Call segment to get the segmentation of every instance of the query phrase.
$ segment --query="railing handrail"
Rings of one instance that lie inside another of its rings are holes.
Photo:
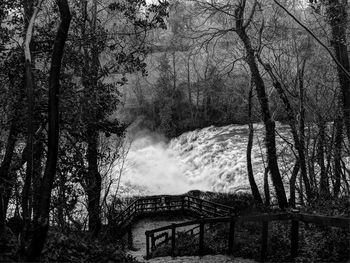
[[[133,217],[135,213],[129,214],[131,210],[135,209],[136,214],[139,212],[145,212],[141,209],[139,211],[138,204],[145,205],[148,204],[143,202],[148,201],[155,201],[156,205],[158,200],[164,199],[167,203],[171,203],[172,201],[176,201],[182,200],[182,202],[187,201],[189,204],[202,205],[208,208],[214,208],[216,212],[206,211],[213,214],[221,214],[223,216],[234,213],[234,208],[229,206],[199,198],[191,195],[185,194],[180,195],[157,195],[151,196],[141,197],[134,201],[126,208],[115,218],[115,222],[118,226],[122,225]],[[226,211],[228,213],[219,213],[222,211],[216,211],[217,209]],[[189,206],[190,211],[194,207]],[[128,216],[125,218],[126,214]],[[188,207],[185,208],[188,209]]]
[[[228,222],[232,220],[237,223],[245,221],[254,221],[267,222],[272,221],[295,220],[302,221],[307,223],[311,223],[319,225],[324,225],[333,227],[346,228],[350,228],[350,218],[342,217],[335,217],[327,216],[313,215],[301,213],[295,213],[285,212],[287,213],[268,214],[252,215],[244,216],[222,217],[204,218],[178,223],[172,224],[165,226],[146,231],[146,233],[150,234],[163,231],[172,229],[172,227],[178,228],[197,224],[204,223],[223,223]]]
[[[119,217],[120,218],[129,210],[134,206],[135,206],[138,200],[136,200],[130,204],[127,208],[123,209],[123,211],[115,218],[116,220],[117,222]]]
[[[294,258],[298,255],[298,241],[299,221],[325,226],[343,228],[350,230],[350,218],[346,217],[340,217],[316,215],[302,213],[290,212],[286,212],[274,214],[266,214],[242,216],[236,216],[208,218],[203,218],[180,223],[173,224],[146,231],[145,233],[146,237],[146,257],[150,258],[153,248],[149,251],[149,237],[152,236],[152,243],[155,242],[153,238],[155,233],[170,230],[172,233],[171,238],[167,236],[167,240],[160,243],[161,244],[171,239],[171,253],[174,257],[174,250],[176,235],[176,228],[194,225],[199,225],[200,230],[199,237],[199,254],[203,254],[204,234],[204,224],[230,222],[230,228],[228,241],[228,253],[232,255],[232,250],[233,244],[235,223],[250,221],[255,221],[262,222],[262,234],[261,257],[262,260],[266,259],[267,253],[268,221],[277,221],[290,220],[292,225],[291,230],[291,257]]]
[[[329,226],[333,227],[346,228],[350,229],[350,218],[346,217],[325,216],[309,214],[301,213],[292,213],[294,221],[295,220],[297,220],[309,223],[317,224],[318,225]]]
[[[158,195],[141,197],[134,201],[115,218],[115,223],[119,226],[133,218],[138,212],[145,212],[137,206],[138,204],[143,205],[147,205],[144,201],[148,201],[161,200],[166,197],[166,203],[170,203],[174,201],[178,202],[180,198],[183,202],[187,201],[189,206],[184,208],[186,209],[193,210],[194,208],[190,206],[190,204],[201,205],[209,205],[209,207],[215,208],[221,210],[225,210],[229,213],[222,214],[222,216],[217,216],[204,219],[206,223],[215,222],[219,222],[221,217],[222,222],[225,222],[231,218],[227,215],[234,215],[234,208],[229,206],[196,197],[188,194],[181,195]],[[261,214],[257,216],[253,215],[240,217],[235,216],[235,222],[238,222],[242,218],[241,220],[252,221],[263,221],[286,220],[295,220],[322,225],[346,228],[350,228],[350,219],[340,217],[328,216],[324,216],[302,213],[292,213],[288,212],[283,214]],[[199,223],[198,219],[186,222],[186,226]],[[150,230],[155,232],[156,229]],[[129,212],[134,209],[134,212]],[[218,210],[216,213],[220,214]],[[271,219],[275,217],[278,219]],[[280,218],[284,216],[284,219]]]
[[[225,208],[231,211],[232,210],[234,210],[234,208],[229,206],[218,203],[203,199],[189,195],[185,194],[187,195],[183,195],[185,196],[192,199],[198,200],[205,203],[211,204],[215,206]]]

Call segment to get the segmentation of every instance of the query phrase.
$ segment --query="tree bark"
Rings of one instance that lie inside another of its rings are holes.
[[[95,124],[99,121],[98,114],[99,116],[99,109],[97,107],[92,109],[91,115],[89,119],[89,123],[87,129],[87,141],[88,145],[87,154],[88,168],[87,187],[88,203],[89,225],[89,231],[93,237],[97,237],[100,231],[102,225],[100,215],[100,211],[101,185],[102,181],[101,176],[98,170],[98,139],[99,135],[98,130]],[[86,95],[91,97],[91,93],[97,100],[97,93],[99,65],[99,52],[97,44],[97,39],[93,39],[91,51],[91,55],[90,76],[84,76],[86,77],[90,77],[90,81],[87,83],[86,90],[90,93]],[[97,0],[93,0],[92,17],[92,34],[96,36],[97,26]]]
[[[343,69],[350,73],[350,65],[348,53],[347,48],[347,38],[346,34],[347,24],[348,23],[347,18],[348,17],[347,12],[348,5],[347,1],[341,0],[328,0],[324,2],[326,2],[327,14],[328,22],[331,27],[332,34],[332,38],[331,42],[334,48],[336,57],[341,65],[337,65],[337,67],[339,82],[342,94],[342,100],[343,116],[347,134],[348,142],[350,144],[350,81],[349,77]]]
[[[253,167],[252,169],[251,153],[253,144],[254,130],[253,125],[251,120],[252,110],[253,85],[253,81],[252,80],[251,86],[248,97],[248,111],[249,125],[248,123],[249,131],[248,137],[247,152],[246,154],[247,158],[247,167],[248,177],[253,197],[254,197],[256,203],[259,204],[263,204],[263,202],[254,178]]]
[[[348,4],[346,0],[325,0],[319,1],[326,6],[328,22],[331,27],[332,33],[332,38],[331,42],[335,50],[335,56],[333,53],[311,30],[304,25],[282,5],[276,0],[273,1],[280,7],[312,36],[328,53],[337,66],[339,81],[342,93],[342,100],[343,116],[349,144],[350,142],[350,66],[349,57],[347,51],[347,39],[346,35],[347,23],[347,10]]]
[[[335,128],[334,151],[334,182],[333,193],[336,198],[339,195],[340,191],[342,173],[341,160],[343,159],[341,158],[343,135],[342,137],[343,131],[343,124],[342,117],[340,113],[338,113],[338,115],[335,121]]]
[[[88,147],[87,154],[88,168],[87,187],[88,203],[89,225],[89,231],[93,237],[97,237],[101,228],[100,209],[101,187],[102,180],[100,174],[98,170],[98,165],[97,161],[98,157],[98,131],[94,127],[90,127],[87,132],[88,138]]]
[[[190,64],[190,55],[188,55],[187,62],[187,82],[188,96],[189,104],[191,115],[192,126],[194,126],[195,125],[194,116],[193,106],[192,99],[191,79]]]
[[[275,189],[276,195],[280,208],[284,208],[288,206],[286,195],[282,179],[279,169],[277,159],[275,136],[275,123],[272,119],[270,112],[268,98],[266,94],[264,82],[259,71],[254,52],[251,42],[245,30],[246,30],[243,24],[244,20],[243,18],[244,6],[239,6],[236,10],[236,31],[239,37],[242,41],[244,45],[246,52],[246,58],[254,81],[257,94],[260,103],[263,119],[265,126],[266,134],[265,141],[267,153],[268,163],[272,179],[273,184]]]
[[[317,155],[317,162],[320,168],[320,186],[319,190],[321,197],[328,197],[329,191],[329,179],[326,171],[325,162],[325,141],[326,137],[325,133],[326,125],[325,121],[320,116],[319,123],[319,134],[318,138]]]
[[[297,160],[293,168],[293,169],[290,181],[290,196],[289,203],[290,207],[295,208],[296,204],[296,197],[295,193],[296,185],[296,181],[297,177],[300,167],[299,161]]]
[[[53,48],[49,81],[49,92],[48,121],[49,125],[48,130],[48,151],[44,174],[41,187],[41,194],[39,202],[39,209],[38,218],[34,224],[34,230],[32,239],[27,254],[27,261],[38,261],[46,239],[49,226],[49,213],[50,209],[51,193],[55,176],[58,151],[59,127],[59,93],[60,83],[59,83],[63,54],[71,19],[71,16],[67,0],[57,0],[57,4],[59,9],[61,21],[57,33]]]
[[[42,4],[43,0],[38,2],[37,6],[33,10],[33,1],[25,1],[25,15],[26,35],[24,44],[25,66],[25,83],[27,95],[27,101],[28,105],[27,114],[27,141],[26,145],[27,151],[26,162],[27,160],[26,170],[26,174],[23,187],[22,194],[22,208],[24,224],[23,231],[21,238],[21,250],[24,249],[24,244],[27,239],[31,217],[30,198],[31,181],[33,172],[33,152],[34,130],[34,84],[32,68],[31,44],[35,21]]]
[[[6,200],[8,199],[9,188],[12,188],[11,180],[10,175],[10,167],[15,146],[17,140],[18,132],[16,125],[16,120],[12,120],[8,138],[6,146],[5,153],[0,169],[0,241],[4,238],[5,231],[5,227],[7,208],[7,204]]]
[[[269,171],[269,167],[267,167],[269,166],[265,167],[264,172],[264,188],[265,202],[265,206],[270,206],[270,201],[271,197],[270,196],[270,192],[268,178]]]
[[[39,137],[34,144],[33,163],[34,167],[33,172],[32,183],[33,181],[32,194],[32,200],[33,214],[33,218],[38,218],[40,209],[39,206],[39,202],[41,194],[40,190],[41,186],[42,164],[42,160],[44,152],[44,147],[43,142]]]
[[[273,85],[279,95],[280,98],[284,104],[287,113],[289,126],[290,126],[294,142],[295,149],[297,150],[299,159],[299,163],[301,171],[301,175],[303,179],[307,196],[310,201],[313,197],[313,193],[309,181],[307,174],[306,160],[305,155],[305,148],[301,142],[298,133],[296,125],[296,117],[288,98],[282,87],[282,84],[278,80],[272,71],[272,69],[269,64],[264,64],[260,58],[258,58],[261,64],[269,74],[273,82]],[[299,85],[303,85],[302,80],[299,75]],[[300,89],[304,89],[300,87]]]

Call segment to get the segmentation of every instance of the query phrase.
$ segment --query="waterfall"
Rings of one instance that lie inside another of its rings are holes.
[[[134,136],[122,173],[121,184],[121,193],[134,194],[181,194],[191,190],[227,192],[250,191],[246,165],[246,151],[248,136],[248,125],[230,125],[222,127],[216,127],[212,126],[185,133],[167,142],[163,137],[150,133],[144,133]],[[262,185],[264,168],[263,156],[265,156],[264,139],[264,127],[260,124],[254,124],[254,142],[252,152],[253,170],[258,185]],[[278,152],[281,157],[279,160],[282,174],[289,170],[294,163],[290,161],[291,151],[282,138],[290,136],[285,126],[278,124],[278,130],[282,136],[277,139]]]

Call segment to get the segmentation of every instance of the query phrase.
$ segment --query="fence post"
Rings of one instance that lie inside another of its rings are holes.
[[[165,243],[167,244],[169,240],[169,237],[168,232],[165,232]]]
[[[131,249],[132,249],[133,245],[133,241],[132,230],[131,224],[128,228],[128,237],[127,235],[128,241],[128,248]]]
[[[150,254],[149,239],[149,232],[147,231],[145,232],[146,238],[146,259],[150,259]]]
[[[201,218],[199,230],[199,256],[203,256],[204,254],[204,222]]]
[[[183,195],[181,198],[181,208],[183,214],[184,212],[185,200]]]
[[[175,247],[176,231],[175,224],[172,224],[172,228],[171,229],[172,233],[171,240],[171,256],[174,257],[175,257]]]
[[[261,252],[261,261],[265,261],[267,257],[267,251],[268,233],[268,221],[263,221],[262,224],[262,235]]]
[[[150,236],[151,240],[151,250],[153,251],[155,247],[155,241],[154,234],[153,232]]]
[[[234,218],[231,214],[230,223],[229,233],[228,242],[228,254],[231,255],[233,254],[234,236],[235,232],[235,223]]]
[[[299,231],[299,221],[296,219],[294,219],[294,215],[292,213],[291,230],[291,258],[293,259],[297,257],[298,255]],[[295,213],[297,213],[300,211],[296,210],[291,212]]]

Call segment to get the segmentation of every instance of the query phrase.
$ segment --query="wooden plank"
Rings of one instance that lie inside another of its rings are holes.
[[[184,196],[182,196],[181,203],[181,209],[183,213],[185,209],[185,201]]]
[[[146,238],[146,259],[150,259],[150,251],[149,240],[149,236],[148,231],[145,232]]]
[[[132,229],[131,224],[128,228],[128,248],[131,249],[133,248],[133,242]]]
[[[267,252],[268,234],[268,221],[263,221],[262,224],[262,230],[261,247],[261,253],[260,257],[261,261],[265,261],[267,257]]]
[[[228,206],[218,203],[217,203],[210,201],[202,199],[192,196],[187,195],[188,198],[191,199],[195,200],[199,201],[197,200],[202,200],[204,202],[208,204],[214,205],[218,207],[225,208],[229,210],[234,210],[233,207]]]
[[[174,257],[175,257],[175,247],[176,231],[176,225],[174,224],[172,224],[171,229],[172,233],[171,240],[171,256]]]
[[[163,232],[165,233],[162,233],[153,237],[155,238],[153,239],[157,240],[161,238],[165,237],[169,234],[167,232]]]
[[[230,221],[229,233],[228,242],[228,255],[233,255],[234,238],[235,232],[235,222],[233,218]]]
[[[151,245],[151,250],[154,251],[155,247],[155,242],[154,233],[152,233],[151,235],[150,233]]]
[[[350,229],[350,218],[325,216],[313,215],[300,213],[300,214],[293,213],[291,216],[293,219],[298,220],[309,223],[325,226],[337,227],[341,228]]]
[[[298,255],[298,247],[299,239],[298,241],[299,235],[299,221],[295,220],[292,220],[291,225],[291,258],[295,259]]]
[[[198,251],[199,256],[203,256],[204,254],[204,222],[202,219],[199,226],[199,253]]]
[[[213,211],[202,208],[201,211],[199,208],[195,207],[191,207],[190,210],[194,211],[202,215],[208,214],[206,215],[211,216],[219,217],[223,215],[222,214],[216,213]]]
[[[235,221],[238,222],[253,221],[257,221],[261,222],[263,221],[267,222],[272,221],[276,221],[289,220],[291,219],[291,215],[287,213],[281,213],[277,214],[264,214],[248,216],[243,216],[235,217]]]

